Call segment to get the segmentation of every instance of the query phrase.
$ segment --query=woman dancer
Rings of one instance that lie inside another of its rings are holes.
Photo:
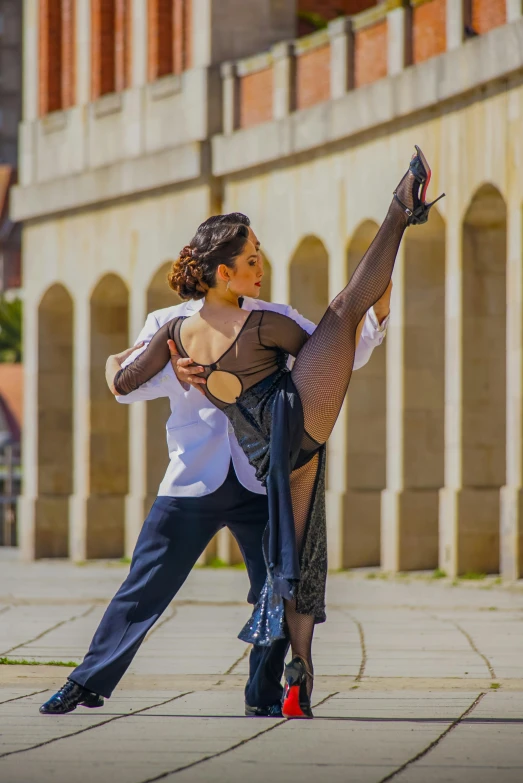
[[[331,303],[311,338],[293,320],[272,311],[243,311],[238,305],[242,296],[258,296],[264,267],[244,225],[225,225],[216,217],[203,222],[190,244],[183,249],[169,277],[170,286],[184,299],[206,297],[205,305],[195,316],[175,318],[158,331],[145,351],[131,365],[115,374],[114,393],[126,395],[158,373],[169,360],[170,340],[181,357],[191,357],[204,368],[205,395],[229,417],[238,440],[256,471],[257,477],[267,488],[270,515],[265,544],[268,575],[262,596],[239,638],[258,644],[269,644],[289,632],[293,658],[285,671],[286,680],[283,709],[285,717],[312,718],[310,699],[313,678],[312,641],[315,623],[325,621],[326,535],[324,501],[325,444],[338,417],[351,377],[355,351],[357,327],[366,311],[382,296],[390,280],[401,239],[406,226],[426,222],[431,206],[424,201],[431,172],[419,147],[395,193],[384,222],[345,289]],[[288,355],[297,357],[291,373],[286,368]],[[331,375],[318,374],[317,367],[329,366]]]

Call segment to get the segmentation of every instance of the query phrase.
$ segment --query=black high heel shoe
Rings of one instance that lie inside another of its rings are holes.
[[[282,710],[283,717],[290,719],[310,719],[314,717],[311,709],[310,700],[307,689],[307,678],[313,678],[313,675],[309,672],[305,662],[301,657],[297,656],[285,667],[285,685]]]
[[[412,159],[409,167],[409,171],[414,177],[414,184],[412,189],[413,207],[409,207],[398,197],[398,191],[408,174],[403,177],[398,187],[393,195],[395,199],[403,209],[408,216],[407,225],[419,225],[427,222],[430,210],[437,202],[445,196],[445,192],[434,201],[430,203],[425,203],[425,197],[431,177],[431,170],[425,157],[419,147],[415,145],[417,154]]]

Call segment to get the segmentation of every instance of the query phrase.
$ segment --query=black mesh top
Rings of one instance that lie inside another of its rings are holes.
[[[309,337],[306,331],[290,318],[282,314],[266,311],[251,311],[237,336],[230,346],[214,363],[206,365],[193,358],[195,362],[205,368],[201,375],[207,382],[203,389],[207,397],[220,409],[232,403],[244,392],[285,365],[288,356],[296,356]],[[161,371],[170,360],[170,355],[167,340],[172,339],[181,357],[188,357],[180,338],[180,330],[186,317],[177,317],[166,324],[155,334],[146,350],[142,352],[132,364],[117,373],[114,380],[115,388],[120,395],[129,394]]]

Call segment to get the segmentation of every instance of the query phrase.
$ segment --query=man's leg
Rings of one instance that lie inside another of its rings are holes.
[[[223,523],[220,490],[202,498],[181,498],[157,497],[139,535],[128,576],[110,603],[95,634],[83,663],[71,673],[69,680],[93,693],[109,697],[127,669],[147,633],[172,600],[186,579],[203,550]],[[53,698],[40,709],[44,713],[64,712],[59,698],[55,705]],[[75,691],[72,696],[66,692],[64,700],[77,700],[72,709],[83,701]],[[100,706],[86,703],[86,706]]]
[[[228,526],[239,544],[247,568],[251,586],[249,600],[256,603],[266,578],[266,567],[262,549],[262,540],[268,517],[267,496],[250,492],[236,479],[237,485],[236,502],[228,520]],[[289,641],[283,639],[269,647],[253,646],[249,661],[249,677],[245,690],[246,707],[254,708],[252,715],[257,708],[263,715],[265,709],[280,705],[283,691],[281,683],[284,669],[284,663]]]

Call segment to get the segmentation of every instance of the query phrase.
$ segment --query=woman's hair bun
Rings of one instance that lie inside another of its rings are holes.
[[[193,254],[192,248],[188,245],[181,250],[178,258],[173,263],[172,268],[168,275],[168,282],[170,287],[184,300],[193,299],[200,299],[204,297],[208,288],[202,280],[204,271]]]
[[[249,235],[250,219],[241,213],[231,213],[233,214],[213,216],[200,225],[195,236],[189,245],[184,246],[168,275],[169,286],[183,299],[202,299],[209,289],[216,286],[216,270],[220,264],[224,264],[230,268],[234,268],[236,258],[242,253]]]

